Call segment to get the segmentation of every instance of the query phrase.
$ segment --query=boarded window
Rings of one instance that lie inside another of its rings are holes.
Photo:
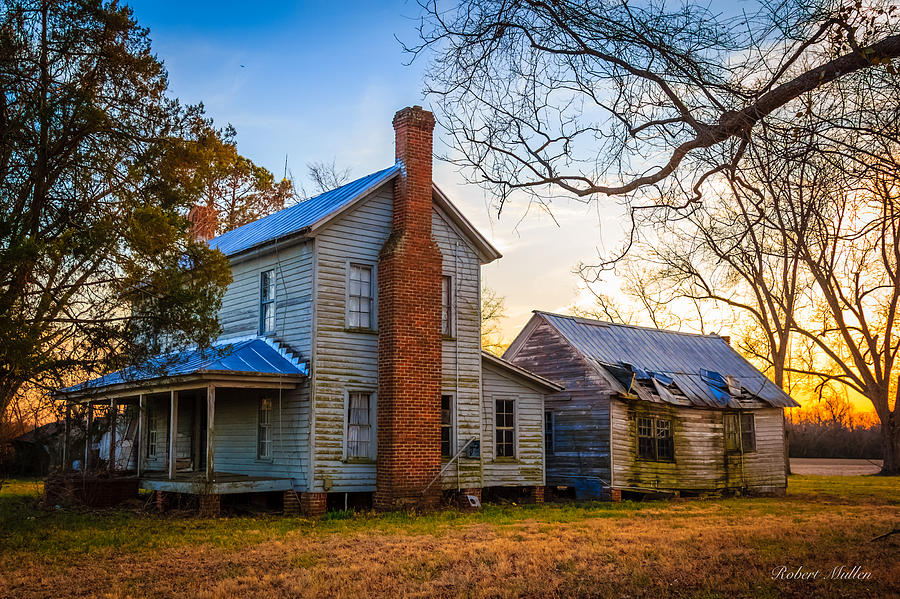
[[[750,452],[755,451],[756,447],[754,414],[750,413],[726,413],[724,417],[725,447],[727,451],[735,451]]]
[[[355,392],[349,394],[348,420],[347,431],[347,459],[372,459],[372,441],[371,394]]]
[[[452,457],[453,449],[453,416],[452,409],[453,395],[441,395],[441,455],[444,457]]]
[[[348,306],[348,326],[352,328],[358,328],[373,329],[373,287],[372,266],[351,264],[349,275]]]
[[[449,276],[442,276],[442,320],[441,327],[442,335],[447,336],[453,336],[454,300],[453,279]]]
[[[641,459],[657,461],[674,461],[674,444],[671,420],[653,417],[638,417],[637,422],[638,444],[638,454]]]
[[[268,398],[262,398],[259,400],[258,413],[258,458],[263,459],[271,458],[272,454],[272,399]]]
[[[550,455],[554,454],[555,444],[554,416],[553,412],[545,411],[544,430],[545,436],[544,440],[545,444],[545,454]]]
[[[515,404],[514,400],[508,399],[498,399],[495,403],[496,412],[495,416],[496,420],[495,433],[496,457],[515,458]]]
[[[266,334],[274,332],[275,328],[275,307],[276,285],[275,271],[273,269],[261,272],[260,277],[260,325],[259,323],[260,334]]]

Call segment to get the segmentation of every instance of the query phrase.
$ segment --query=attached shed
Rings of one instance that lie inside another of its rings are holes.
[[[565,386],[564,390],[545,399],[547,486],[574,488],[579,497],[620,497],[622,492],[675,494],[720,492],[783,493],[786,487],[783,408],[799,405],[734,350],[725,339],[717,335],[701,335],[609,323],[537,311],[503,357],[509,361]]]

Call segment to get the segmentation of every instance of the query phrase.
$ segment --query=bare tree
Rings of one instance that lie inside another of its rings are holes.
[[[497,191],[502,202],[512,190],[530,191],[542,202],[557,191],[581,198],[627,194],[667,182],[672,176],[698,196],[708,177],[741,161],[766,119],[795,113],[822,91],[841,87],[852,74],[871,69],[894,72],[891,61],[900,55],[896,7],[882,0],[847,5],[827,0],[795,0],[772,2],[765,0],[737,14],[714,13],[705,4],[633,3],[614,1],[474,0],[456,3],[422,0],[424,12],[420,27],[420,42],[407,49],[415,56],[428,51],[431,60],[427,83],[442,125],[452,135],[458,155],[454,159],[473,180]]]
[[[483,286],[481,293],[481,348],[496,355],[501,355],[510,343],[504,340],[500,328],[500,322],[506,317],[505,298],[491,288]]]

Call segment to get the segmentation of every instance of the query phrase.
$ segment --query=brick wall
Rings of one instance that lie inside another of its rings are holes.
[[[404,169],[395,180],[392,231],[380,254],[378,268],[378,372],[377,453],[375,509],[385,510],[436,505],[440,495],[440,482],[431,486],[425,495],[424,489],[440,471],[440,405],[441,349],[440,325],[442,257],[431,231],[432,193],[432,153],[433,115],[419,107],[401,109],[395,116],[396,154]]]

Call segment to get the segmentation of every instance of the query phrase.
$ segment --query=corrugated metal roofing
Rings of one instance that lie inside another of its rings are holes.
[[[154,357],[145,364],[128,368],[70,387],[59,390],[61,394],[101,388],[114,385],[166,377],[182,376],[207,372],[232,372],[236,373],[304,376],[308,375],[308,367],[287,351],[269,339],[260,337],[219,341],[208,349],[191,349],[176,353]]]
[[[390,167],[371,174],[272,214],[225,233],[209,241],[210,247],[217,249],[230,256],[264,243],[297,233],[326,217],[390,179],[402,168],[398,163]]]
[[[739,398],[709,384],[710,371],[726,377],[736,377],[745,393],[776,407],[792,407],[798,404],[739,354],[723,339],[716,335],[700,335],[610,323],[535,311],[565,338],[583,356],[611,372],[626,364],[635,373],[641,371],[660,374],[671,378],[692,404],[704,406],[742,408]]]

